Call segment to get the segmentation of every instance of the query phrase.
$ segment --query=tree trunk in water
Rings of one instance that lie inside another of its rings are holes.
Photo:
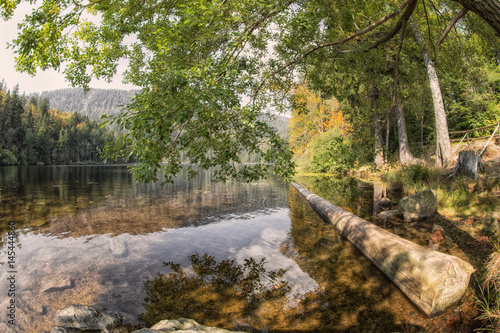
[[[417,41],[422,47],[422,54],[426,68],[432,94],[435,114],[437,146],[436,149],[436,163],[439,165],[443,165],[448,164],[451,158],[451,147],[447,123],[442,96],[438,79],[432,60],[430,58],[429,52],[426,48],[418,26],[414,22],[411,26]]]
[[[477,14],[492,27],[498,36],[500,36],[500,3],[496,0],[481,0],[483,1],[475,0],[453,0],[459,3],[465,8]]]
[[[396,104],[397,116],[399,145],[400,161],[402,165],[410,164],[414,164],[420,161],[411,154],[408,141],[405,118],[404,109],[399,100],[398,100]]]
[[[442,312],[451,305],[456,303],[461,299],[468,287],[471,273],[475,270],[472,265],[456,257],[440,252],[430,250],[391,233],[343,209],[308,191],[296,183],[290,183],[323,218],[327,220],[369,260],[385,274],[412,302],[428,316],[434,315]]]

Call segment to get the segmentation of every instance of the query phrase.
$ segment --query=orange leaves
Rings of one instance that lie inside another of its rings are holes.
[[[308,89],[306,84],[295,86],[292,100],[293,106],[292,113],[292,117],[289,123],[290,136],[289,139],[291,148],[297,155],[304,155],[307,151],[308,146],[312,139],[316,135],[323,134],[331,128],[338,128],[343,130],[346,125],[339,102],[334,98],[325,100],[318,94]]]

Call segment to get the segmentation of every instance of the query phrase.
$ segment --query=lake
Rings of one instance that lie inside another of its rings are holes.
[[[432,327],[432,321],[420,313],[402,293],[329,225],[324,222],[289,184],[274,176],[252,183],[211,183],[212,171],[200,171],[198,178],[186,181],[183,173],[171,184],[135,184],[126,166],[45,166],[41,167],[0,167],[0,232],[1,236],[0,311],[0,330],[15,332],[37,332],[51,329],[53,312],[71,304],[84,304],[122,315],[125,323],[137,324],[157,321],[159,313],[172,318],[189,317],[207,325],[260,331],[351,331],[355,332],[410,331]],[[374,186],[349,179],[319,178],[301,180],[320,192],[331,193],[330,201],[368,219],[373,213]],[[9,305],[14,301],[16,326],[8,324]],[[426,242],[420,232],[416,237],[416,242]]]

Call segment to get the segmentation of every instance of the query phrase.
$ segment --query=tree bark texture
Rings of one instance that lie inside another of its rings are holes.
[[[431,91],[432,95],[435,114],[437,144],[436,151],[436,161],[438,165],[443,165],[448,164],[451,158],[451,147],[445,111],[438,77],[436,72],[428,50],[426,47],[419,28],[416,24],[412,24],[411,26],[417,42],[422,46],[422,54],[426,68]]]
[[[474,179],[479,177],[478,172],[483,166],[480,155],[475,151],[460,151],[457,163],[455,167],[448,173],[448,177],[454,177],[457,173],[468,177]]]
[[[459,301],[467,289],[471,273],[474,271],[472,265],[456,257],[428,249],[411,242],[389,232],[341,208],[310,192],[296,183],[291,184],[309,203],[315,210],[338,229],[342,235],[346,238],[368,259],[386,275],[391,281],[395,283],[412,302],[427,315],[431,316],[439,313],[449,306]]]
[[[402,165],[417,163],[419,161],[410,152],[409,144],[407,135],[406,124],[405,118],[404,109],[399,100],[398,100],[396,104],[397,116],[399,145],[400,161]]]
[[[375,136],[375,164],[377,167],[381,167],[384,163],[383,148],[383,123],[377,111],[375,109],[374,114]]]
[[[459,3],[465,8],[477,14],[492,27],[498,36],[500,36],[500,2],[497,0],[453,0]]]
[[[378,112],[377,107],[377,100],[379,96],[378,89],[372,84],[371,100],[372,98],[372,107],[374,112],[375,142],[375,163],[376,167],[381,167],[385,163],[383,151],[383,136],[382,132],[383,128],[383,122]]]

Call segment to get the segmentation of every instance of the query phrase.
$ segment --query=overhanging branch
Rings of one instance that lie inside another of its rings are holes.
[[[439,39],[436,44],[436,46],[439,46],[443,41],[456,23],[470,10],[463,8],[462,9],[452,20],[448,25]]]
[[[366,51],[368,51],[377,47],[393,38],[406,24],[416,7],[417,1],[418,0],[411,0],[402,16],[393,29],[387,34],[381,38],[376,41],[376,42],[366,49]]]
[[[252,99],[254,99],[261,89],[267,80],[281,72],[287,68],[291,66],[295,65],[307,57],[311,54],[320,49],[333,46],[341,45],[351,40],[361,36],[373,30],[387,21],[392,19],[401,13],[408,5],[415,6],[417,0],[405,0],[397,9],[390,13],[382,17],[373,23],[369,25],[363,29],[359,30],[345,38],[338,40],[330,42],[320,44],[311,48],[293,60],[289,61],[280,67],[263,78],[259,85],[255,90]],[[409,16],[413,12],[413,7]],[[408,11],[407,9],[405,13]]]

